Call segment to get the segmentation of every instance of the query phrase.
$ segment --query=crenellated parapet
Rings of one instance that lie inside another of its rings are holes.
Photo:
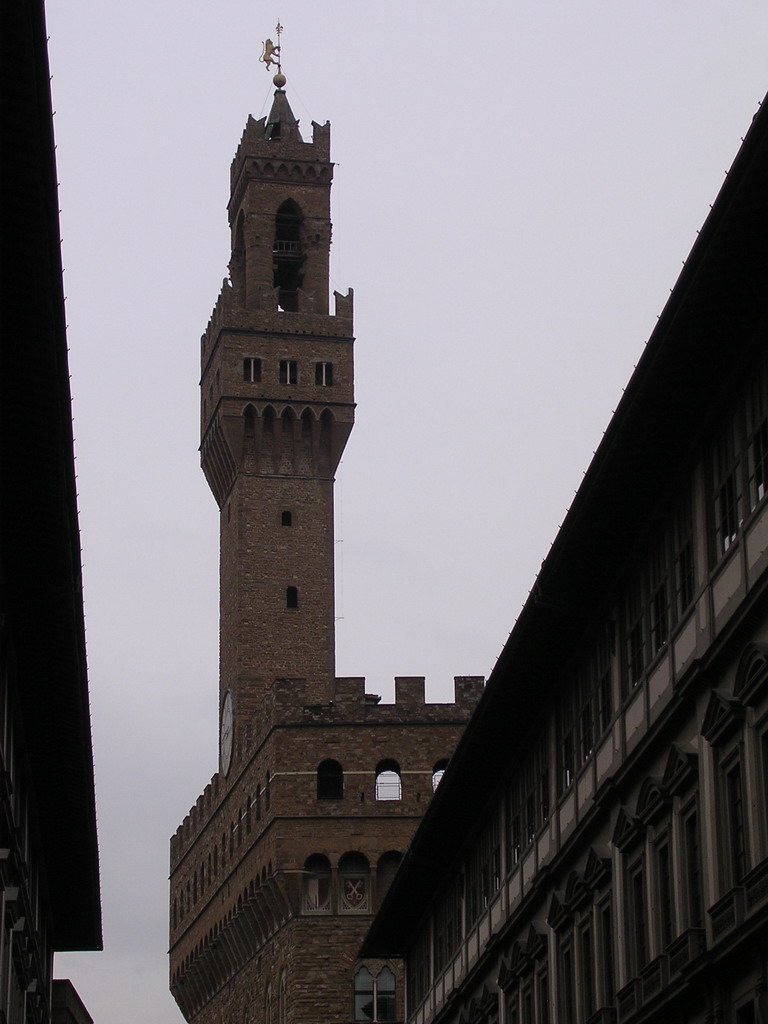
[[[204,374],[222,331],[249,332],[262,336],[273,334],[299,339],[328,338],[353,341],[353,325],[354,293],[351,287],[345,295],[334,291],[334,315],[315,314],[307,310],[300,312],[280,312],[275,309],[248,310],[237,303],[234,288],[229,280],[225,279],[205,331],[201,337],[201,365]],[[271,295],[275,289],[269,289]]]
[[[390,718],[407,723],[413,717],[449,714],[452,710],[464,717],[473,710],[483,691],[485,680],[483,676],[454,676],[454,700],[444,702],[427,702],[425,694],[425,676],[396,676],[395,681],[395,701],[391,703],[382,703],[377,695],[365,692],[365,677],[336,677],[332,709],[338,709],[344,714],[351,713],[356,709],[363,709],[366,717],[372,720],[386,720]]]
[[[365,691],[365,677],[336,677],[331,701],[315,702],[312,682],[304,679],[287,678],[272,680],[247,726],[243,741],[245,749],[254,749],[274,729],[284,725],[323,726],[333,727],[340,724],[401,726],[464,723],[473,711],[484,689],[484,676],[454,676],[454,700],[445,702],[427,702],[425,696],[425,677],[404,677],[395,677],[395,702],[382,703],[380,696]]]
[[[171,869],[175,866],[186,849],[193,842],[210,819],[213,812],[219,803],[220,793],[220,777],[218,771],[212,778],[182,821],[171,838]]]
[[[267,118],[255,119],[249,116],[234,158],[231,164],[230,181],[232,199],[230,210],[238,205],[245,180],[250,176],[255,176],[268,180],[300,180],[328,184],[332,176],[333,165],[330,160],[330,122],[321,125],[312,121],[312,140],[305,142],[299,133],[297,122],[294,131],[283,133],[278,149],[274,140],[267,137]]]
[[[484,690],[485,680],[483,676],[454,676],[454,700],[444,702],[426,702],[424,676],[401,676],[395,678],[395,703],[382,703],[379,695],[365,692],[365,677],[336,677],[333,701],[321,704],[309,703],[312,687],[305,679],[277,679],[264,689],[264,695],[250,710],[252,720],[243,741],[244,750],[257,751],[267,736],[276,728],[287,725],[305,725],[330,726],[346,724],[373,726],[380,724],[408,726],[441,722],[450,723],[465,722],[471,714]],[[174,868],[213,818],[227,792],[217,771],[182,821],[171,840],[171,864]]]

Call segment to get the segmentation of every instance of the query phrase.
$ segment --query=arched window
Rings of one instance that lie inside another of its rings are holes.
[[[317,768],[317,800],[338,800],[343,798],[344,791],[343,768],[336,760],[326,759]]]
[[[370,872],[368,860],[364,855],[356,852],[350,852],[343,855],[339,862],[339,886],[340,890],[339,909],[342,913],[368,913],[370,909]]]
[[[399,801],[402,796],[402,788],[399,764],[392,760],[386,760],[379,763],[376,769],[375,796],[377,801]]]
[[[448,764],[448,759],[442,759],[434,765],[432,777],[432,784],[433,792],[436,790],[443,776],[445,770]]]
[[[278,289],[278,306],[285,311],[298,311],[298,290],[301,285],[303,256],[301,246],[301,229],[303,218],[300,208],[294,200],[286,200],[278,209],[275,219],[275,235],[273,243],[273,286]]]
[[[381,1022],[392,1022],[396,1020],[395,975],[386,965],[379,973],[375,979],[376,997],[376,1021]]]
[[[354,976],[354,1022],[360,1022],[375,1021],[374,981],[371,972],[365,967],[361,967]]]
[[[281,526],[288,527],[292,526],[292,514],[290,510],[284,510],[281,514]]]
[[[237,290],[243,289],[245,282],[245,251],[244,228],[244,214],[241,210],[237,220],[234,236],[234,240],[229,269],[230,277],[233,287]]]
[[[325,459],[329,459],[331,455],[331,444],[333,428],[333,416],[329,409],[325,409],[320,416],[320,450],[321,456]]]
[[[244,436],[251,439],[255,437],[255,411],[252,405],[248,405],[245,409],[243,414],[244,426]]]
[[[304,913],[329,913],[331,909],[331,867],[327,857],[320,854],[315,854],[308,858],[304,867],[305,872],[304,885]]]
[[[262,433],[265,444],[267,442],[273,443],[274,435],[274,424],[275,414],[273,409],[271,406],[267,406],[264,411],[263,416]]]
[[[394,973],[385,965],[375,978],[366,966],[361,966],[354,976],[354,1020],[360,1024],[367,1022],[391,1022],[396,1020],[396,985]]]

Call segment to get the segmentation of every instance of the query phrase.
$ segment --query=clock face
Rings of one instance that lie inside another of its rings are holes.
[[[230,770],[233,748],[233,700],[231,692],[228,690],[225,695],[221,713],[220,734],[220,769],[226,776]]]

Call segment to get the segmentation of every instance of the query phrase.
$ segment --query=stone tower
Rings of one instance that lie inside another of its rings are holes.
[[[232,166],[229,214],[233,250],[228,274],[202,342],[201,461],[220,510],[220,767],[171,840],[170,970],[172,991],[186,1019],[204,1024],[313,1024],[402,1020],[403,1003],[398,963],[357,962],[356,955],[371,916],[391,878],[483,686],[480,677],[458,677],[455,704],[425,704],[423,677],[397,678],[394,705],[365,692],[364,679],[335,677],[333,477],[354,421],[352,295],[334,294],[334,311],[328,311],[331,189],[330,126],[312,124],[312,142],[303,140],[278,74],[271,113],[259,121],[249,118]]]

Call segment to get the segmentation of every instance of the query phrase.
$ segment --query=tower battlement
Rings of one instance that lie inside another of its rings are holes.
[[[312,121],[312,141],[304,141],[299,131],[299,122],[294,120],[294,124],[283,124],[277,138],[269,137],[267,116],[257,120],[249,116],[230,169],[230,184],[232,196],[236,197],[241,175],[246,171],[264,178],[329,181],[332,176],[333,165],[330,161],[330,123],[319,124]],[[285,95],[278,92],[276,97]]]
[[[245,744],[249,757],[256,753],[268,734],[275,728],[292,727],[352,725],[367,726],[383,725],[407,727],[434,724],[464,724],[484,691],[484,676],[454,676],[454,701],[428,703],[425,698],[425,677],[395,677],[395,703],[382,703],[378,695],[365,692],[365,677],[336,677],[333,701],[322,704],[305,704],[306,681],[299,679],[279,679],[274,681],[269,692],[270,713],[265,723],[264,708],[260,708],[254,730]],[[178,860],[227,795],[221,774],[217,771],[182,821],[171,840],[172,864]]]
[[[333,699],[326,705],[304,706],[304,713],[332,716],[353,714],[362,710],[366,719],[382,721],[390,720],[405,723],[414,718],[422,719],[426,716],[437,716],[457,711],[463,715],[473,710],[483,690],[485,681],[483,676],[454,676],[454,700],[444,702],[427,702],[425,695],[425,676],[397,676],[395,680],[395,702],[382,704],[380,696],[365,691],[365,677],[336,677]],[[275,690],[276,698],[280,700],[282,681],[276,681]],[[295,706],[295,697],[286,692],[286,703]]]
[[[201,336],[201,355],[202,373],[206,371],[212,354],[222,331],[227,330],[263,335],[273,333],[298,338],[329,338],[353,340],[353,323],[354,291],[350,287],[345,295],[334,290],[334,315],[314,314],[310,311],[296,312],[286,312],[261,309],[253,311],[244,308],[237,302],[233,287],[229,279],[225,279],[205,331]]]

